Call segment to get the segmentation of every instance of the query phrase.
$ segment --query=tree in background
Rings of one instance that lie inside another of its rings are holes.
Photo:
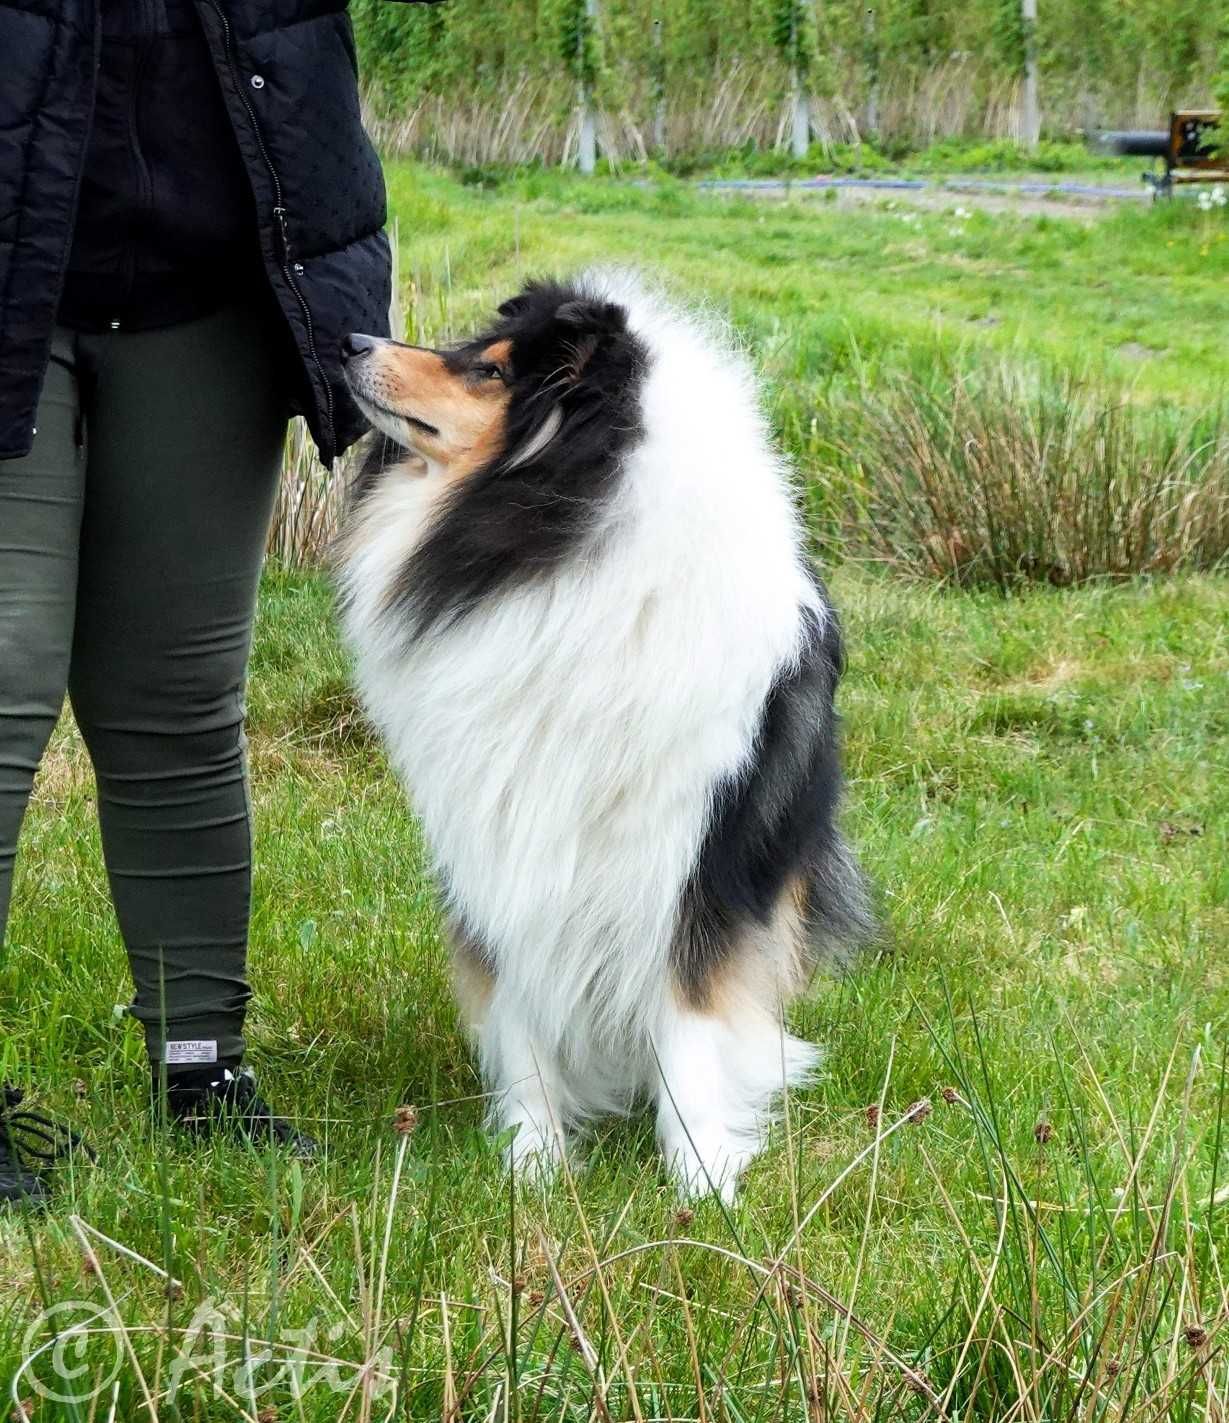
[[[578,112],[578,165],[582,173],[593,173],[597,154],[596,112],[595,107],[600,61],[600,37],[597,0],[550,0],[544,8],[550,16],[551,26],[558,38],[558,54],[566,71],[570,74],[576,87]]]
[[[790,77],[791,131],[790,148],[794,158],[805,157],[810,141],[810,97],[808,83],[815,59],[815,8],[806,0],[777,0],[773,21],[773,39]]]
[[[781,144],[801,153],[812,133],[826,141],[851,142],[870,131],[887,149],[907,149],[942,138],[1018,138],[1025,130],[1020,104],[1028,49],[1021,0],[602,0],[596,18],[582,0],[451,0],[444,6],[390,6],[382,0],[351,0],[370,110],[399,124],[396,141],[431,156],[471,162],[575,158],[577,94],[595,97],[611,158],[638,156],[668,144],[672,161]],[[1219,61],[1223,0],[1040,0],[1035,36],[1044,129],[1051,136],[1071,136],[1083,128],[1155,126],[1171,108],[1208,103],[1213,75],[1228,66]]]

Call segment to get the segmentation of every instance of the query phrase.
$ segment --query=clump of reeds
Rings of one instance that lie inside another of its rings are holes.
[[[341,460],[329,469],[321,463],[304,421],[296,418],[288,429],[281,479],[276,499],[268,546],[269,555],[287,567],[313,566],[321,562],[337,530],[344,499],[345,479]]]
[[[1224,410],[1198,412],[1137,402],[1128,392],[1072,378],[1003,366],[938,381],[906,378],[842,401],[828,412],[832,441],[820,460],[827,499],[836,493],[844,504],[849,542],[903,572],[964,585],[991,584],[1004,589],[1028,579],[1066,585],[1095,579],[1212,568],[1229,556],[1229,421]]]
[[[725,154],[784,149],[788,143],[791,109],[789,75],[773,57],[752,53],[673,68],[660,85],[650,56],[618,50],[610,54],[598,115],[600,153],[614,165],[639,162],[650,156],[687,164]],[[570,166],[576,162],[577,113],[574,81],[562,67],[544,71],[527,59],[492,73],[486,62],[476,67],[475,77],[439,86],[410,102],[390,97],[377,84],[365,94],[365,123],[382,151],[462,166],[545,164]],[[1022,140],[1026,126],[1021,78],[964,51],[931,64],[887,63],[872,79],[859,55],[830,55],[830,80],[810,96],[812,138],[821,145],[872,142],[892,150],[918,148],[944,140]],[[1167,78],[1142,71],[1129,91],[1087,72],[1048,76],[1043,95],[1043,127],[1047,133],[1071,135],[1090,127],[1148,127],[1177,103],[1206,103],[1209,98],[1198,84],[1176,91]]]

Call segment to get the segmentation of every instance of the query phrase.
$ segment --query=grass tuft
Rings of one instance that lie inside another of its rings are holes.
[[[841,400],[828,414],[835,456],[829,478],[851,511],[850,538],[898,571],[966,586],[986,584],[1005,590],[1026,580],[1066,586],[1096,579],[1216,568],[1229,553],[1229,423],[1223,411],[1200,413],[1135,402],[1127,392],[1086,383],[1068,374],[1046,375],[1000,363],[938,384],[907,377],[863,392],[857,401]]]

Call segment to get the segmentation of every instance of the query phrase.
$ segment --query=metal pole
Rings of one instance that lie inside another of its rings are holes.
[[[1021,0],[1021,12],[1023,27],[1025,54],[1023,136],[1025,144],[1031,151],[1038,146],[1040,135],[1038,68],[1036,36],[1037,24],[1037,0]]]
[[[578,60],[581,73],[580,78],[578,158],[580,173],[591,176],[595,169],[597,149],[596,116],[587,74],[589,37],[596,33],[598,14],[598,0],[584,0],[585,23],[580,31]]]

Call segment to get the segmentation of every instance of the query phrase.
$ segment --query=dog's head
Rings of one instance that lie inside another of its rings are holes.
[[[547,458],[557,460],[561,442],[583,457],[576,441],[603,440],[603,413],[616,418],[640,359],[640,347],[627,328],[627,313],[620,305],[579,287],[537,281],[499,308],[497,320],[482,334],[454,348],[436,350],[360,334],[348,335],[342,346],[343,371],[355,400],[375,428],[409,453],[399,464],[413,473],[439,476],[452,485],[485,472],[510,472]]]
[[[452,349],[434,350],[361,335],[348,336],[341,352],[349,389],[382,438],[375,441],[354,485],[348,548],[374,547],[376,526],[393,535],[402,563],[389,574],[387,606],[408,609],[415,632],[456,621],[481,602],[526,581],[546,577],[600,529],[624,468],[624,456],[642,437],[641,391],[649,365],[648,349],[632,328],[617,285],[595,277],[573,284],[534,282],[502,306],[484,333]]]

